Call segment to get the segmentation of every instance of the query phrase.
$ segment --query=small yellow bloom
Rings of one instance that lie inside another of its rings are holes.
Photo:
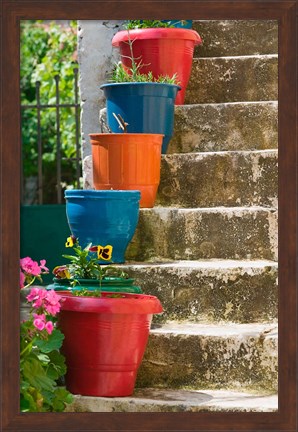
[[[111,260],[112,256],[112,254],[113,246],[109,245],[104,246],[98,245],[97,248],[97,255],[98,259],[107,260]]]
[[[65,242],[65,247],[73,247],[75,243],[75,238],[73,236],[69,236],[71,237],[68,237],[66,243]]]

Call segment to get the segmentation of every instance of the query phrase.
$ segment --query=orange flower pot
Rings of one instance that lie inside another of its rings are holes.
[[[89,134],[92,147],[93,173],[94,188],[98,190],[105,190],[109,189],[118,190],[139,190],[141,194],[140,207],[150,208],[154,206],[156,195],[160,180],[161,147],[163,138],[163,134],[129,133],[103,134],[99,133],[97,134]]]

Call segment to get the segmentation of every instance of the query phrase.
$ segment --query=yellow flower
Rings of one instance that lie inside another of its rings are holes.
[[[73,247],[76,241],[75,237],[74,236],[70,236],[69,238],[68,236],[66,243],[65,242],[65,247]]]

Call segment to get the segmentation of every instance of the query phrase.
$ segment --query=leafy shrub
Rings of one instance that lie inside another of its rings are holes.
[[[55,75],[60,75],[59,89],[60,93],[60,104],[74,103],[74,69],[78,67],[77,58],[77,42],[76,21],[72,21],[67,25],[61,25],[56,22],[47,23],[43,21],[21,21],[21,105],[36,105],[36,82],[40,82],[40,104],[56,104],[56,86]],[[55,200],[56,170],[56,108],[43,108],[41,115],[41,137],[43,148],[42,160],[43,164],[43,182],[47,187],[47,191],[52,190],[52,197],[50,193],[45,197],[45,201],[51,202]],[[74,108],[60,108],[60,134],[63,181],[67,184],[72,184],[75,173],[74,162],[66,160],[75,157],[76,151],[75,137],[76,127],[74,112]],[[22,109],[23,172],[25,177],[36,176],[38,171],[37,164],[38,158],[37,139],[37,109]]]

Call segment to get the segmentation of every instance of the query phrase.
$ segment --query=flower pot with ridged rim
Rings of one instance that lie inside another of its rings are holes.
[[[200,35],[195,31],[190,29],[176,28],[145,28],[143,29],[124,30],[116,33],[112,40],[112,45],[119,48],[122,63],[128,72],[132,65],[131,60],[132,55],[128,41],[133,41],[132,46],[133,57],[137,63],[141,65],[139,72],[144,73],[152,72],[153,76],[157,78],[166,75],[171,77],[176,73],[181,90],[177,95],[175,102],[176,106],[184,103],[186,89],[191,73],[194,47],[202,43]]]
[[[137,190],[141,191],[140,207],[153,207],[160,180],[161,148],[163,135],[157,134],[148,134],[124,133],[122,134],[90,134],[90,139],[92,147],[92,155],[93,177],[94,187],[98,190],[108,189],[119,190]]]
[[[142,360],[146,346],[153,314],[162,312],[162,307],[158,299],[154,296],[139,294],[118,294],[114,296],[110,293],[103,292],[101,297],[85,297],[75,296],[67,292],[59,292],[63,300],[58,319],[59,326],[65,337],[63,342],[62,351],[66,358],[67,370],[65,379],[67,388],[71,393],[87,396],[109,397],[128,396],[133,393],[137,372]]]

